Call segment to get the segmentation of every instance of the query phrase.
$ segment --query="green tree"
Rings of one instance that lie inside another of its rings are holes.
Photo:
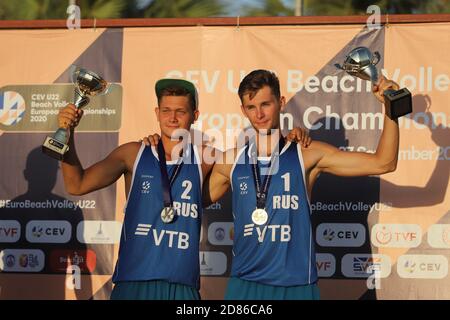
[[[358,10],[354,6],[352,0],[343,0],[339,1],[327,0],[318,1],[312,0],[304,0],[303,7],[303,11],[305,15],[325,15],[323,16],[330,15],[336,16],[347,15],[353,15],[358,13]]]
[[[129,18],[148,17],[152,18],[181,17],[205,17],[226,15],[226,0],[151,0],[144,7],[138,6],[139,0],[75,0],[76,4],[80,6],[82,18]],[[379,6],[382,13],[398,14],[417,13],[450,13],[450,0],[328,0],[303,0],[303,15],[345,15],[366,14],[367,7],[374,4]],[[5,20],[57,19],[64,19],[68,17],[66,11],[70,1],[66,0],[0,0],[0,19]],[[294,15],[295,0],[262,0],[259,5],[243,7],[244,16],[289,16]]]
[[[289,7],[285,6],[281,0],[265,0],[262,6],[258,7],[249,6],[245,6],[243,10],[246,16],[294,16],[294,9]]]
[[[415,14],[438,13],[450,13],[450,0],[356,0],[303,0],[303,15],[334,15],[338,16],[345,15],[358,15],[365,14],[369,5],[379,5],[382,14],[388,13],[391,14]],[[244,11],[246,16],[277,16],[294,15],[295,0],[284,1],[280,0],[264,0],[261,6],[247,6]]]
[[[127,5],[127,2],[123,0],[78,0],[77,3],[80,7],[81,15],[82,18],[118,18],[122,17],[122,14]],[[134,4],[136,1],[129,1]]]
[[[23,0],[19,1],[15,0],[0,0],[0,19],[7,20],[21,20],[44,19],[67,19],[68,15],[66,11],[70,2],[67,0]],[[80,8],[81,14],[81,18],[120,18],[127,5],[136,5],[135,1],[117,0],[79,0],[75,2]]]
[[[164,18],[169,17],[173,18],[190,17],[206,17],[223,15],[225,12],[225,7],[220,1],[216,0],[153,0],[148,6],[144,8],[144,17],[159,18]]]
[[[398,13],[404,14],[425,13],[450,13],[450,1],[446,0],[429,0],[425,1],[421,0],[385,0],[371,1],[367,0],[361,1],[353,0],[355,7],[358,7],[363,10],[370,4],[374,4],[378,5],[383,13],[389,13],[393,14]]]
[[[0,3],[0,19],[5,20],[21,20],[44,19],[57,19],[66,18],[67,14],[65,13],[67,6],[62,6],[61,1],[55,0],[25,0],[21,1],[13,0],[2,0]]]
[[[446,0],[436,0],[432,1],[426,2],[426,13],[434,14],[441,13],[450,13],[450,1]]]

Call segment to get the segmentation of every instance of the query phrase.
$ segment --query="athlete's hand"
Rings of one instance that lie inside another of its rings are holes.
[[[311,144],[312,140],[306,130],[302,128],[296,127],[290,131],[286,138],[289,141],[299,143],[304,147],[306,148],[307,147]]]
[[[372,90],[377,100],[384,104],[385,100],[383,93],[388,89],[399,90],[400,87],[397,83],[382,76],[380,81],[378,85],[373,85]]]
[[[58,120],[59,128],[62,128],[67,129],[76,127],[78,125],[81,118],[83,114],[83,110],[78,108],[76,108],[74,104],[69,104],[64,107],[65,108],[60,109],[58,116]]]
[[[142,141],[143,141],[146,146],[157,146],[160,139],[160,137],[159,135],[155,133],[155,134],[144,137]]]

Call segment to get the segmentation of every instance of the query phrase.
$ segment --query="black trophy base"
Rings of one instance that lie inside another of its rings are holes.
[[[386,112],[386,115],[390,118],[394,120],[398,118],[407,114],[412,113],[412,98],[411,94],[409,90],[405,88],[396,91],[392,90],[387,90],[384,92]]]
[[[57,160],[63,160],[64,158],[65,153],[68,151],[69,147],[68,145],[60,142],[52,137],[47,136],[42,146],[42,151],[49,156]]]

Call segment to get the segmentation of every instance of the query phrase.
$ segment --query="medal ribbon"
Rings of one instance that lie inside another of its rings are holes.
[[[256,192],[256,200],[258,209],[265,209],[265,207],[268,191],[270,185],[273,168],[274,159],[280,155],[285,143],[285,139],[281,136],[278,143],[278,148],[274,149],[279,151],[274,151],[271,156],[269,164],[269,172],[266,176],[264,180],[262,190],[261,187],[261,183],[260,172],[257,159],[255,150],[251,153],[252,161],[251,161],[253,169],[253,175],[255,184]],[[256,149],[256,142],[254,145]]]
[[[157,147],[158,154],[159,160],[159,165],[161,174],[163,194],[163,200],[165,208],[172,207],[172,202],[173,202],[171,194],[171,187],[177,176],[183,164],[182,157],[177,164],[169,180],[167,169],[167,165],[166,161],[165,152],[162,140],[160,140]]]

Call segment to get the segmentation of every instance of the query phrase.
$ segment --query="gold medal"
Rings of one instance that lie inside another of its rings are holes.
[[[264,210],[266,209],[256,208],[252,213],[252,220],[255,224],[259,225],[263,225],[267,222],[268,218],[268,213]]]
[[[162,209],[161,214],[161,218],[164,223],[171,223],[174,219],[174,208],[172,207],[166,207]]]

